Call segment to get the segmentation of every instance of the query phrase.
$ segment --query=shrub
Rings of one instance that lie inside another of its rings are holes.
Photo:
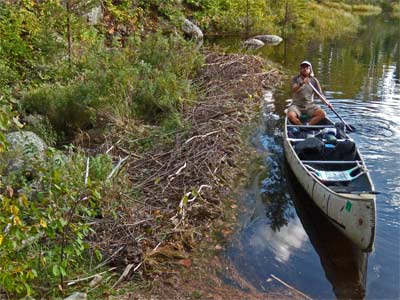
[[[3,190],[0,203],[0,291],[6,292],[16,296],[52,294],[56,291],[57,282],[62,285],[66,276],[72,274],[79,268],[89,247],[84,238],[91,232],[87,219],[98,214],[99,207],[104,188],[107,187],[106,175],[110,173],[112,166],[110,159],[105,155],[93,157],[89,161],[90,171],[86,178],[87,158],[80,153],[65,154],[50,148],[47,161],[37,161],[33,167],[36,173],[27,177],[23,170],[15,171],[2,179]]]
[[[193,48],[191,43],[176,36],[166,37],[158,33],[148,37],[143,41],[134,38],[129,41],[126,48],[109,51],[103,48],[89,49],[76,66],[76,71],[78,75],[68,82],[63,84],[44,84],[26,93],[22,102],[22,106],[25,111],[31,113],[35,112],[46,116],[57,131],[63,131],[70,135],[78,129],[84,129],[95,125],[98,110],[108,110],[116,115],[131,118],[137,118],[155,124],[161,123],[164,118],[179,111],[183,103],[191,103],[194,98],[190,79],[202,62],[200,54]]]

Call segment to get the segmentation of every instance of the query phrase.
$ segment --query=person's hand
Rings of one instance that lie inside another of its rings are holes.
[[[307,77],[303,79],[303,84],[307,84],[312,80],[308,77]]]

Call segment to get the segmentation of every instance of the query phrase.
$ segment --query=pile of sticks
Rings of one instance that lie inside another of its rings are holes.
[[[185,120],[192,125],[190,130],[179,132],[173,137],[174,142],[140,155],[134,154],[134,150],[125,145],[123,137],[106,150],[112,155],[121,157],[133,188],[133,192],[126,193],[120,192],[114,198],[122,198],[124,205],[117,208],[118,218],[107,217],[97,222],[95,244],[104,253],[107,262],[124,267],[129,265],[129,270],[141,270],[143,274],[151,274],[150,270],[154,270],[154,264],[166,259],[182,259],[197,240],[202,238],[203,232],[209,228],[214,220],[223,216],[222,203],[228,194],[237,170],[235,161],[240,160],[241,145],[240,126],[255,116],[264,89],[279,83],[281,76],[280,71],[269,66],[260,57],[235,54],[219,54],[210,52],[206,54],[206,63],[200,74],[193,82],[198,88],[200,98],[196,104],[182,108]]]

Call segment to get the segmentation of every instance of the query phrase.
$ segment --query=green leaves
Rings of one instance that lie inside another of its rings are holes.
[[[48,159],[35,168],[38,173],[32,181],[14,181],[15,177],[10,174],[2,179],[2,184],[6,187],[0,197],[0,283],[1,289],[19,298],[26,295],[36,295],[42,293],[38,288],[48,287],[49,291],[56,288],[60,280],[80,268],[89,247],[86,239],[91,230],[84,220],[99,213],[100,202],[104,194],[104,184],[103,179],[112,166],[110,159],[104,155],[92,157],[93,167],[89,173],[90,181],[90,187],[84,185],[84,178],[86,157],[79,152],[68,155],[63,154],[53,149],[49,150]],[[30,191],[33,187],[43,195],[38,199],[32,194],[25,194],[20,191]],[[101,253],[97,253],[97,257],[101,257]],[[60,163],[61,160],[69,163]]]

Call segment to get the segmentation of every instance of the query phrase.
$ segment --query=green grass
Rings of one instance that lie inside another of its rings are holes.
[[[313,19],[311,22],[311,26],[315,29],[316,35],[326,39],[333,38],[355,33],[358,29],[360,25],[360,18],[346,11],[341,9],[333,8],[328,9],[325,5],[310,4],[310,7],[314,10]]]

